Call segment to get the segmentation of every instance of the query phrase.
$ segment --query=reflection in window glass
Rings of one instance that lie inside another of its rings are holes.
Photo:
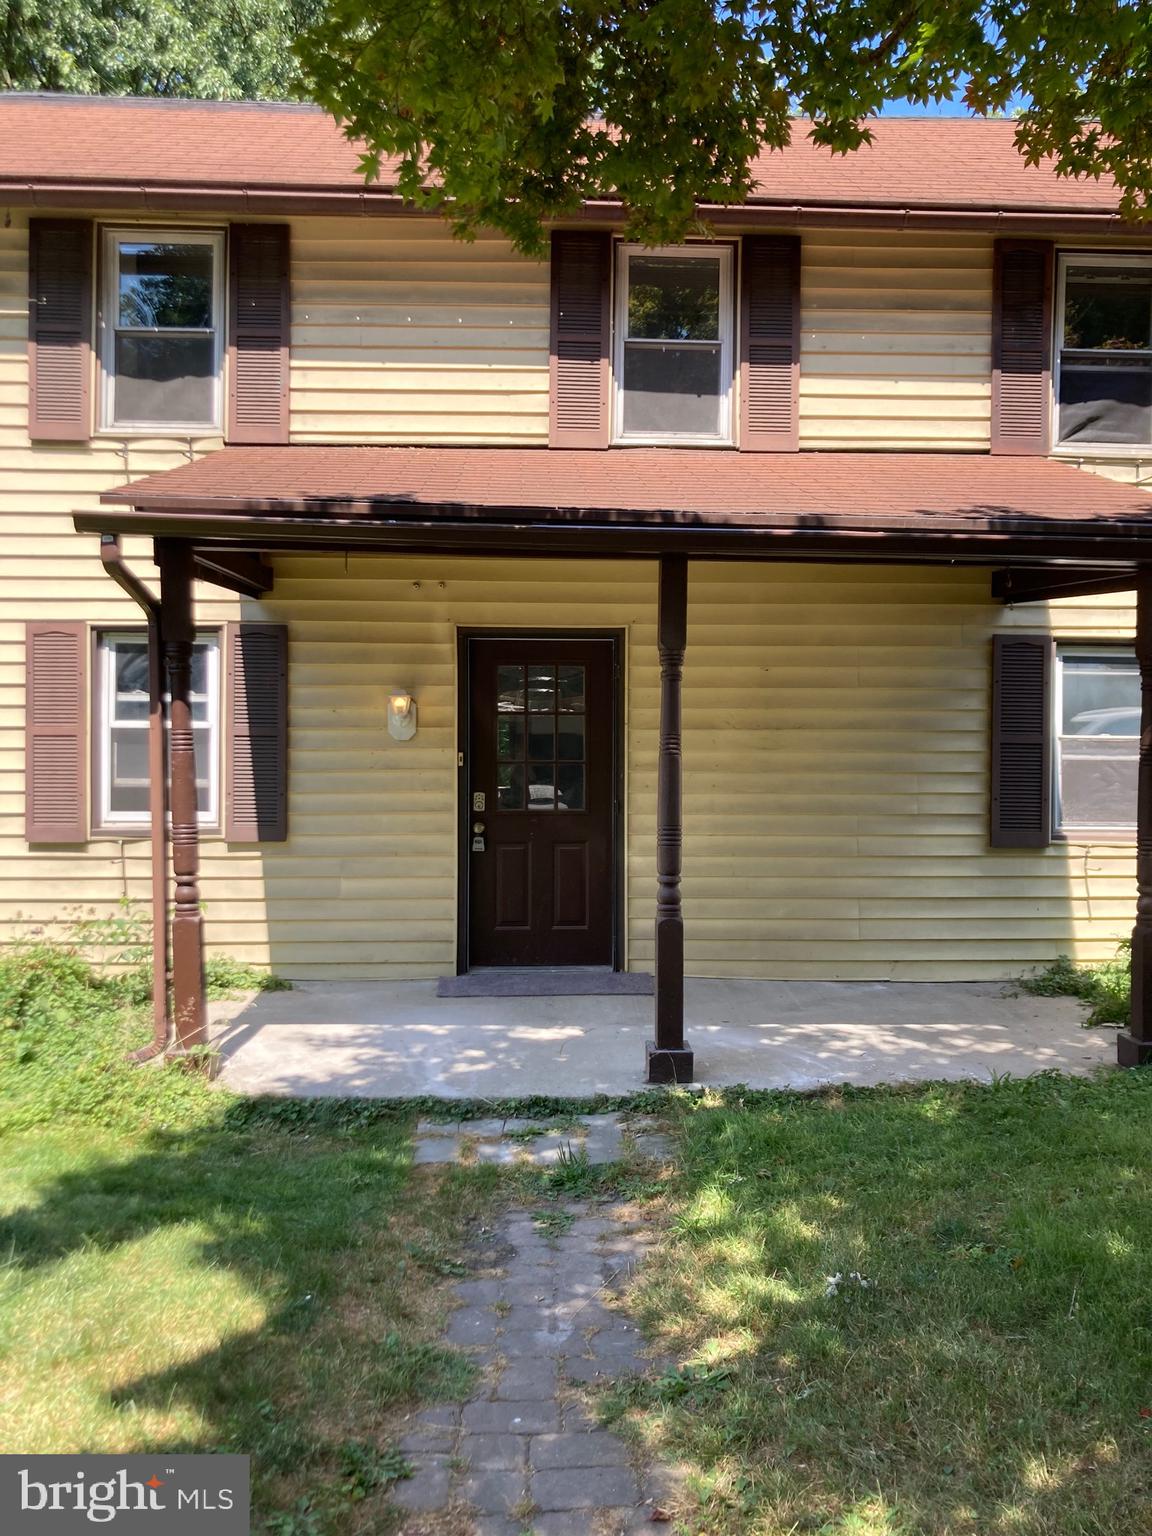
[[[585,809],[586,689],[585,668],[578,664],[531,664],[526,667],[503,666],[497,667],[496,768],[496,808],[502,811]]]
[[[626,245],[619,252],[615,361],[616,405],[615,431],[620,438],[653,441],[668,440],[725,442],[730,439],[730,398],[732,386],[732,351],[731,248],[721,246],[685,245],[652,252]]]
[[[1061,442],[1140,447],[1152,444],[1152,267],[1146,263],[1067,260],[1063,268],[1063,312],[1060,319],[1059,379],[1057,389],[1058,438]]]
[[[1135,826],[1137,766],[1140,722],[1140,681],[1134,654],[1117,649],[1094,654],[1060,653],[1057,658],[1058,678],[1057,825],[1062,829],[1127,829]]]
[[[141,635],[101,635],[98,650],[97,748],[99,769],[98,823],[103,827],[147,823],[149,815],[148,725],[149,707],[147,642]],[[218,777],[219,659],[217,638],[202,637],[195,642],[192,659],[191,697],[198,808],[201,822],[214,825],[218,820]]]
[[[219,236],[143,239],[137,234],[109,232],[105,238],[105,338],[103,363],[108,382],[105,403],[106,425],[212,427],[218,424],[221,353],[219,300],[222,241]]]

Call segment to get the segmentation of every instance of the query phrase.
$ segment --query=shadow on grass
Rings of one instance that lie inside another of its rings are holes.
[[[1152,1492],[1152,1322],[1146,1282],[1152,1263],[1152,1184],[1147,1175],[1152,1074],[1111,1075],[1092,1081],[1045,1077],[980,1085],[932,1085],[914,1090],[848,1091],[807,1100],[749,1094],[743,1103],[686,1114],[673,1238],[639,1280],[632,1303],[663,1343],[689,1362],[689,1372],[611,1395],[604,1406],[643,1440],[696,1467],[702,1505],[696,1530],[734,1535],[816,1530],[827,1536],[1074,1536],[1142,1526]]]
[[[9,1381],[15,1388],[7,1439],[23,1450],[231,1450],[252,1455],[257,1521],[304,1500],[325,1530],[359,1529],[381,1515],[385,1478],[374,1486],[371,1455],[389,1445],[397,1409],[406,1403],[466,1396],[472,1371],[463,1355],[437,1345],[437,1274],[468,1247],[467,1231],[484,1200],[483,1177],[409,1175],[405,1122],[301,1133],[267,1125],[243,1127],[218,1114],[212,1123],[186,1132],[137,1135],[58,1128],[8,1143],[5,1161],[34,1163],[30,1197],[0,1220]],[[347,1477],[350,1454],[359,1472]]]

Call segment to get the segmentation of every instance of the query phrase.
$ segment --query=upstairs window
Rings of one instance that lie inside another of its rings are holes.
[[[1065,446],[1152,448],[1152,260],[1142,257],[1068,255],[1061,258],[1058,289],[1057,442]]]
[[[222,235],[183,231],[161,233],[108,230],[104,234],[101,320],[102,424],[106,429],[212,432],[220,429],[223,309]]]
[[[1133,651],[1121,648],[1061,648],[1056,657],[1056,827],[1063,832],[1090,831],[1132,831],[1135,826],[1141,701],[1139,671]]]
[[[651,249],[627,244],[620,246],[617,259],[614,378],[615,382],[615,440],[633,443],[727,443],[732,441],[733,325],[732,248],[679,246]]]

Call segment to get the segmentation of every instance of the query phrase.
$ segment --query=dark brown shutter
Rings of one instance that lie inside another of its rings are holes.
[[[991,451],[996,454],[1041,455],[1048,452],[1050,411],[1053,247],[1049,241],[999,239],[994,244],[993,348]]]
[[[227,626],[227,754],[225,835],[230,842],[284,841],[287,836],[288,725],[287,672],[287,628],[281,624],[231,623]]]
[[[87,635],[84,623],[35,621],[26,624],[25,785],[25,824],[27,841],[38,844],[81,843],[87,839],[86,793]]]
[[[227,439],[235,443],[283,443],[289,440],[290,275],[288,225],[271,224],[235,224],[229,232],[230,317]]]
[[[994,637],[993,656],[990,841],[993,847],[1030,848],[1044,847],[1051,841],[1050,814],[1052,766],[1051,745],[1051,683],[1053,642],[1050,636],[1006,635]]]
[[[606,448],[610,442],[609,365],[611,325],[610,310],[612,242],[608,233],[577,231],[555,231],[551,239],[550,446],[570,448]]]
[[[798,450],[798,387],[799,381],[801,240],[796,236],[748,235],[742,241],[740,390],[741,412],[739,446],[741,450],[789,452]]]
[[[86,219],[31,219],[29,227],[29,355],[30,384],[29,429],[32,440],[85,441],[91,435],[91,346],[93,225]]]

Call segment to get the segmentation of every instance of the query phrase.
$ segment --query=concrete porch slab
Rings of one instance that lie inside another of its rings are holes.
[[[223,1081],[236,1092],[310,1096],[501,1098],[539,1094],[572,1097],[633,1092],[643,1087],[644,1043],[651,1036],[652,999],[643,997],[437,999],[435,981],[400,982],[298,983],[293,990],[210,1006],[213,1040],[223,1057]],[[867,983],[689,980],[686,985],[687,1036],[695,1050],[698,1083],[804,1089],[845,1082],[859,1085],[931,1079],[987,1079],[994,1074],[1026,1075],[1048,1069],[1080,1074],[1115,1061],[1115,1030],[1081,1028],[1082,1009],[1074,1000],[1022,997],[1000,983]]]

